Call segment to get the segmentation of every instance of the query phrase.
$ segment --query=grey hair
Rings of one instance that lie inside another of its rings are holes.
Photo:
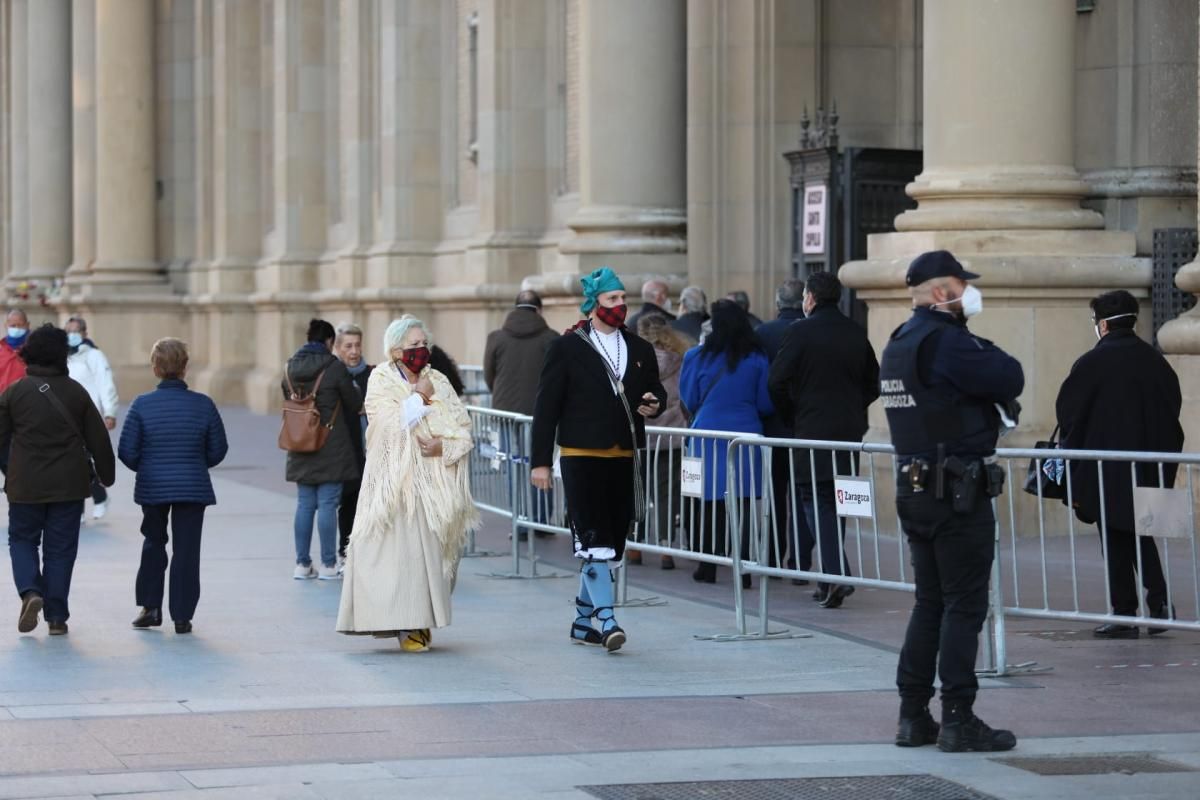
[[[85,319],[81,316],[77,315],[73,315],[67,320],[67,324],[74,322],[80,326],[81,332],[85,333],[89,330]]]
[[[802,307],[805,288],[805,281],[798,279],[790,279],[783,282],[776,290],[776,306],[778,310],[791,309],[798,309]]]
[[[680,297],[680,305],[685,313],[703,312],[707,310],[707,301],[705,293],[700,287],[694,286],[688,286],[682,290]]]
[[[433,342],[432,334],[421,320],[412,315],[405,315],[400,318],[392,321],[388,326],[383,337],[383,350],[385,357],[391,358],[392,351],[400,347],[408,331],[413,328],[419,328],[424,331],[431,347]]]
[[[345,335],[349,335],[358,336],[361,340],[363,336],[363,331],[361,327],[356,324],[349,322],[340,322],[335,329],[336,334],[335,341],[335,345],[340,343]]]
[[[19,314],[25,321],[27,325],[29,321],[28,315],[23,309],[17,308],[12,308],[7,311],[6,317],[15,314]]]

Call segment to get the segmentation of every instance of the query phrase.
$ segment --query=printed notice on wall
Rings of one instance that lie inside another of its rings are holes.
[[[681,460],[680,486],[682,496],[703,499],[703,469],[704,463],[702,458],[684,457]]]
[[[823,184],[805,186],[801,212],[803,216],[802,231],[802,253],[807,254],[823,254],[826,249],[825,237],[826,223],[827,187]]]
[[[873,518],[873,501],[870,481],[856,478],[835,477],[835,494],[837,514],[842,517]]]

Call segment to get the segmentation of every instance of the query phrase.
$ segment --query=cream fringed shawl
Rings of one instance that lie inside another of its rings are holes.
[[[444,374],[430,368],[425,370],[435,389],[430,413],[410,429],[406,426],[403,405],[413,389],[393,364],[377,367],[369,378],[365,406],[369,422],[366,435],[367,455],[351,543],[394,534],[398,516],[412,525],[419,513],[441,543],[444,575],[451,580],[468,531],[479,527],[481,521],[471,498],[466,457],[473,447],[470,418]],[[441,437],[444,451],[440,457],[422,457],[416,436]]]

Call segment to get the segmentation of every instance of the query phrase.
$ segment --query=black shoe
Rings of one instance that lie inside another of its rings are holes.
[[[32,591],[26,591],[22,597],[22,603],[18,621],[18,632],[23,633],[29,633],[36,629],[38,622],[38,616],[44,608],[44,599],[39,593]]]
[[[1138,639],[1140,635],[1140,629],[1136,626],[1107,623],[1096,627],[1093,631],[1094,637],[1108,639]]]
[[[820,606],[824,608],[833,609],[840,608],[845,598],[849,597],[853,592],[853,587],[848,587],[834,584],[819,602]]]
[[[143,607],[138,617],[133,620],[132,625],[134,628],[143,629],[161,626],[163,621],[160,608]]]
[[[900,717],[898,729],[895,739],[896,746],[903,747],[919,747],[937,742],[940,730],[940,726],[932,717],[927,707],[920,715],[910,718]]]
[[[192,622],[184,620],[186,621],[175,621],[174,624],[175,632],[178,634],[188,634],[192,632]]]
[[[1165,602],[1157,611],[1151,614],[1152,617],[1158,619],[1168,619],[1172,620],[1176,619],[1176,610],[1174,605],[1170,606],[1169,611]],[[1161,634],[1166,632],[1171,629],[1158,627],[1148,627],[1147,630],[1148,635],[1153,636]]]
[[[826,592],[818,587],[811,595],[811,599],[819,603],[823,602],[826,596]]]
[[[797,586],[807,586],[811,583],[806,579],[795,578],[791,580],[792,585]]]
[[[602,635],[602,644],[610,653],[620,649],[626,641],[626,633],[619,627],[614,627]]]
[[[747,590],[752,588],[752,576],[748,574],[742,574],[741,577],[741,582],[743,590]]]
[[[675,563],[673,557],[669,555],[664,555],[661,557],[660,568],[665,571],[674,570],[675,568]]]
[[[1011,731],[993,729],[976,716],[969,706],[953,705],[943,707],[943,716],[940,732],[937,738],[937,747],[944,752],[991,752],[1012,750],[1016,744],[1016,737]]]
[[[706,563],[700,563],[692,574],[693,581],[712,584],[716,582],[716,572],[715,565]]]
[[[68,632],[68,627],[66,621],[48,621],[49,635],[54,636],[66,635]]]
[[[603,638],[599,631],[589,625],[577,622],[572,624],[570,638],[574,643],[590,645],[598,645],[603,644]]]

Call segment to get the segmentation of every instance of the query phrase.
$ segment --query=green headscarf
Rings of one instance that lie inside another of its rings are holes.
[[[613,291],[624,291],[625,287],[610,267],[600,267],[588,275],[581,278],[584,300],[580,307],[582,313],[589,314],[597,305],[599,295]]]

